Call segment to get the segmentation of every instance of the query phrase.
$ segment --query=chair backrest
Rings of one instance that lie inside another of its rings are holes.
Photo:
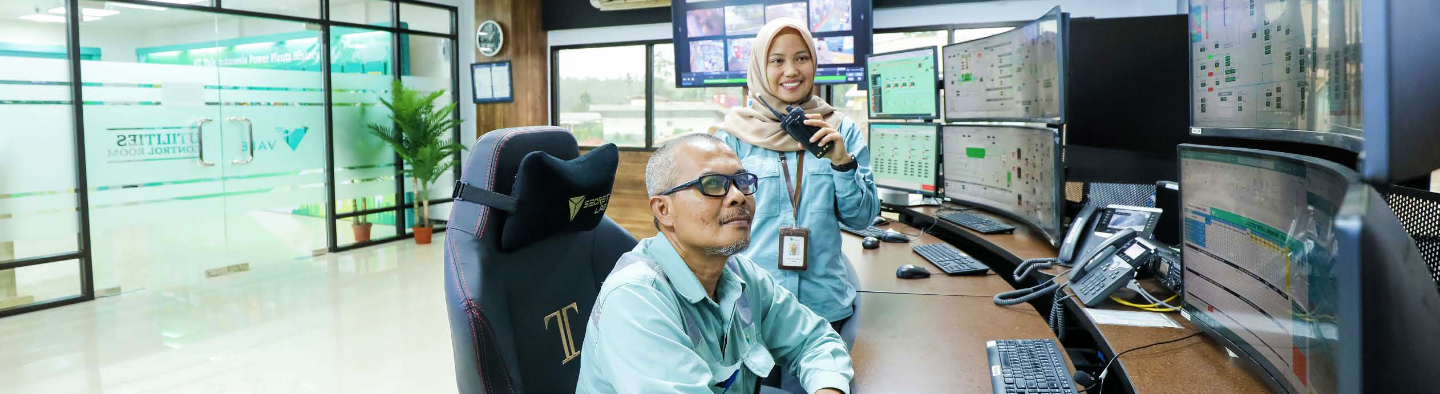
[[[1422,190],[1396,186],[1382,190],[1384,198],[1403,226],[1413,239],[1429,269],[1433,280],[1440,286],[1440,194]]]
[[[487,206],[457,199],[446,231],[445,272],[446,301],[454,350],[457,381],[461,393],[534,393],[573,392],[579,375],[580,352],[590,312],[601,284],[621,254],[633,248],[638,241],[607,217],[594,230],[557,233],[515,250],[501,250],[500,241],[504,220],[526,220]],[[475,143],[465,164],[461,181],[468,185],[502,194],[510,194],[522,157],[537,150],[566,161],[579,156],[574,136],[562,128],[546,126],[490,131]]]

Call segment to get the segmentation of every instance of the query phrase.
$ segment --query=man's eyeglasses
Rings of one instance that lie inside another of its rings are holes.
[[[703,195],[711,197],[724,197],[728,192],[730,185],[733,184],[743,195],[751,195],[755,193],[758,180],[756,175],[746,172],[742,172],[734,175],[714,174],[703,175],[696,179],[677,186],[658,195],[669,195],[693,186],[697,188]]]

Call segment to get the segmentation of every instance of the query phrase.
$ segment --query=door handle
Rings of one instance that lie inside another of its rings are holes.
[[[210,123],[213,119],[206,117],[202,117],[197,120],[195,127],[197,130],[197,135],[196,139],[198,147],[197,149],[198,153],[197,164],[203,167],[209,167],[214,166],[214,162],[209,162],[205,160],[204,155],[203,128],[206,123]]]
[[[248,144],[247,142],[248,153],[248,157],[241,159],[234,159],[231,164],[242,165],[250,163],[254,160],[255,145],[253,131],[253,123],[248,118],[242,117],[230,117],[226,120],[230,122],[244,122],[247,126]]]

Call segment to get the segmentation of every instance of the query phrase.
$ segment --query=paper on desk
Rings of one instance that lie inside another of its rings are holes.
[[[1093,322],[1099,324],[1133,326],[1142,327],[1160,327],[1183,328],[1169,317],[1161,313],[1152,312],[1130,311],[1118,311],[1086,308],[1085,310],[1090,316]]]

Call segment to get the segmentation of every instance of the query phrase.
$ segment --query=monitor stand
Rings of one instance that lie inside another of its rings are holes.
[[[927,206],[937,206],[941,204],[940,199],[932,197],[924,197],[923,195],[916,193],[878,188],[878,195],[883,204],[894,206],[910,207]]]

